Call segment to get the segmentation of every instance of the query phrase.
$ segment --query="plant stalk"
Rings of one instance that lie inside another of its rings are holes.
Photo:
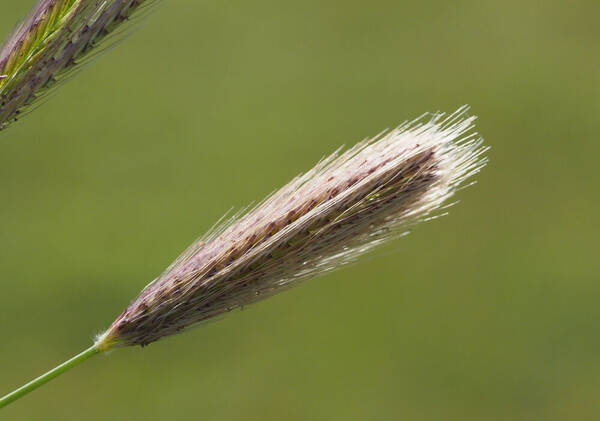
[[[90,358],[101,351],[94,345],[79,354],[68,360],[42,375],[33,380],[10,393],[0,398],[0,408],[2,408],[24,396],[53,379]]]

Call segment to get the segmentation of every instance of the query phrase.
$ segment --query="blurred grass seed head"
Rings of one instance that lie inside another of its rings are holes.
[[[118,41],[126,32],[135,26],[124,24],[145,15],[158,0],[41,0],[33,8],[27,17],[5,41],[0,52],[0,130],[4,129],[19,118],[22,114],[32,110],[32,106],[44,99],[58,83],[66,80],[98,54]]]

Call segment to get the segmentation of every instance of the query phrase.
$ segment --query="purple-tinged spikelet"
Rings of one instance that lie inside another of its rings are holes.
[[[39,0],[22,24],[9,36],[0,50],[0,130],[5,128],[37,101],[44,97],[56,83],[66,79],[72,72],[78,69],[97,52],[116,40],[117,30],[133,16],[140,16],[150,5],[155,4],[158,0]]]
[[[98,339],[96,345],[103,351],[116,346],[146,345],[163,337],[177,333],[194,324],[268,297],[302,281],[340,267],[384,242],[405,233],[408,227],[433,215],[456,191],[463,182],[484,167],[482,139],[472,131],[474,117],[466,116],[466,106],[448,117],[438,114],[407,123],[388,133],[363,142],[343,153],[335,153],[322,161],[310,171],[295,179],[244,215],[232,218],[195,243],[139,295]]]

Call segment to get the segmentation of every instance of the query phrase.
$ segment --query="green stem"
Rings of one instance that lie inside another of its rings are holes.
[[[4,407],[10,403],[24,396],[56,377],[72,368],[100,352],[101,351],[94,345],[72,358],[49,371],[10,393],[0,398],[0,408]]]

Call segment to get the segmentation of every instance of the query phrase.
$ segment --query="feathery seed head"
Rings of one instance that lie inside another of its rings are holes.
[[[480,170],[487,161],[481,156],[486,150],[480,137],[472,131],[474,117],[468,117],[464,107],[448,117],[438,114],[407,123],[388,133],[360,143],[344,153],[337,152],[320,162],[315,168],[295,179],[244,215],[232,217],[195,243],[161,275],[144,289],[97,341],[97,346],[104,350],[117,346],[146,345],[163,337],[177,333],[192,325],[275,294],[305,279],[320,275],[348,263],[382,243],[406,232],[408,227],[429,217],[445,203],[465,180]]]
[[[51,88],[85,64],[87,60],[92,58],[92,53],[99,52],[117,40],[111,36],[134,14],[138,15],[150,5],[155,4],[158,0],[39,0],[27,17],[7,39],[0,50],[0,130],[4,129],[29,107],[46,96]]]

